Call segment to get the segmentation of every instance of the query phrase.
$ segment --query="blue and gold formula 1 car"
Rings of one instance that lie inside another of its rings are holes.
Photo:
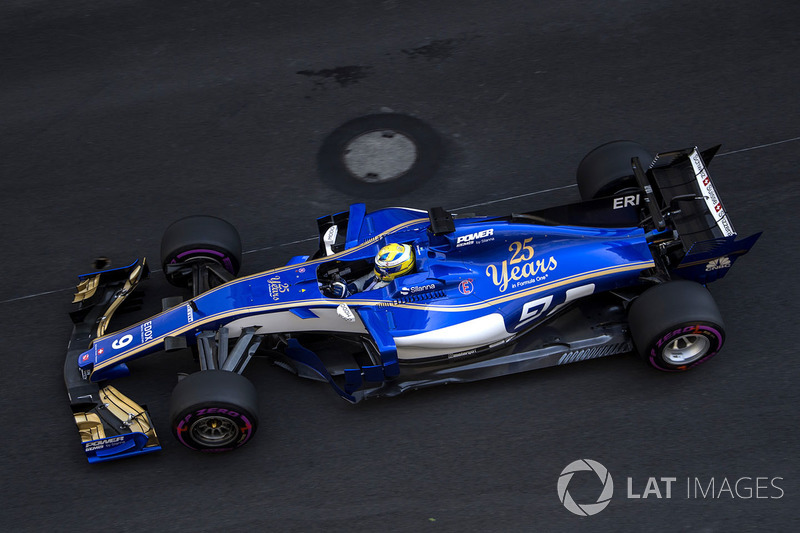
[[[169,420],[176,439],[191,449],[216,452],[235,449],[252,439],[258,424],[256,392],[242,373],[253,356],[261,356],[302,377],[328,382],[339,395],[351,402],[444,383],[465,382],[632,351],[660,370],[683,371],[705,362],[721,349],[726,334],[719,310],[705,285],[724,276],[735,261],[752,247],[759,234],[739,240],[706,169],[719,146],[702,152],[694,148],[652,155],[636,142],[616,141],[593,149],[578,166],[580,203],[500,217],[454,216],[439,207],[426,211],[392,207],[367,214],[364,204],[355,204],[347,211],[318,219],[319,247],[312,256],[293,257],[284,267],[237,278],[242,252],[238,232],[222,219],[200,216],[181,219],[167,229],[162,241],[162,267],[170,283],[191,291],[191,298],[164,298],[162,313],[109,334],[107,329],[114,310],[136,302],[136,286],[149,273],[145,261],[80,276],[72,318],[75,325],[65,365],[65,382],[88,461],[95,462],[152,452],[161,448],[147,410],[107,383],[129,373],[128,362],[146,355],[190,348],[195,350],[200,370],[181,379],[173,391]],[[372,273],[376,252],[392,242],[409,246],[417,259],[413,272],[349,295],[331,290],[335,284],[349,284]]]

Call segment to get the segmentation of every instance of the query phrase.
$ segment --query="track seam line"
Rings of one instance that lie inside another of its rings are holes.
[[[770,147],[790,142],[799,141],[800,137],[792,138],[756,146],[727,152],[718,155],[715,157],[721,157],[734,154],[739,153],[750,151],[763,148]]]
[[[451,209],[451,211],[459,211],[475,207],[480,207],[501,202],[568,189],[578,186],[574,184],[565,186],[557,187],[513,196],[465,206]],[[791,142],[800,141],[800,136],[796,137],[774,142],[722,153],[715,157],[721,157],[779,145]],[[74,290],[74,287],[58,289],[12,298],[0,301],[0,305],[66,291]],[[244,251],[243,254],[250,254],[295,244],[317,240],[318,237],[307,238],[251,250]],[[150,271],[153,272],[160,272],[160,269]]]

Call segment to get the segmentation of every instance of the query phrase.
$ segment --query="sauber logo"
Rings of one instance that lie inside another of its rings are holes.
[[[482,242],[488,242],[495,239],[493,239],[493,235],[494,229],[488,229],[478,232],[472,233],[467,235],[459,236],[457,239],[456,247],[465,246],[474,244],[479,241]],[[488,237],[492,237],[490,240]]]
[[[711,271],[728,268],[731,266],[731,260],[726,256],[711,260],[706,266],[706,272]]]

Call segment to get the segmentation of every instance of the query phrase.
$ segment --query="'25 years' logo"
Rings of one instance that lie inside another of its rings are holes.
[[[526,284],[545,279],[545,273],[556,268],[558,264],[554,257],[534,260],[535,249],[529,244],[534,238],[530,237],[520,241],[510,243],[509,250],[512,254],[511,258],[503,261],[500,265],[490,264],[486,270],[486,274],[498,288],[500,292],[505,292],[510,282],[518,282],[522,280],[528,280]]]

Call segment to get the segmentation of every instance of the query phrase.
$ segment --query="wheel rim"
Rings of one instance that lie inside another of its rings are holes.
[[[670,340],[662,352],[663,358],[668,362],[675,365],[682,365],[690,363],[699,359],[707,353],[711,345],[710,341],[705,335],[691,334],[686,334]]]
[[[193,438],[196,442],[208,447],[221,447],[232,443],[238,436],[237,426],[229,418],[218,416],[208,416],[199,419],[192,424],[190,431]]]
[[[228,255],[214,250],[204,249],[200,249],[196,250],[189,250],[176,255],[169,263],[175,263],[182,259],[185,263],[209,261],[220,264],[228,271],[235,275],[235,271],[232,259]]]

